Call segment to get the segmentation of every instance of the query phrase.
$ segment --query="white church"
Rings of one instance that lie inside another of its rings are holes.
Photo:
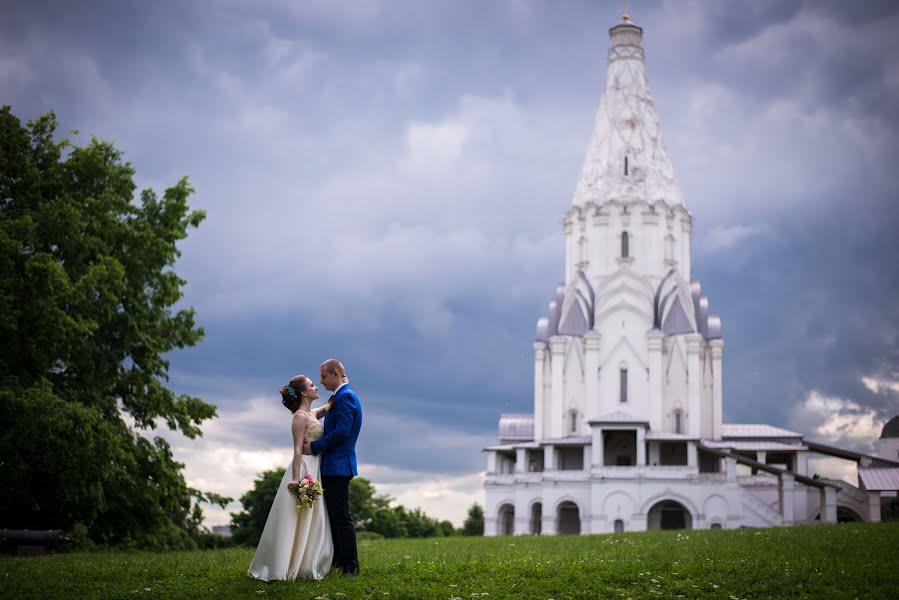
[[[882,509],[895,517],[899,476],[899,416],[884,427],[880,458],[804,441],[803,434],[764,424],[727,424],[722,422],[722,328],[691,269],[691,236],[694,226],[667,153],[645,70],[642,30],[627,18],[611,29],[606,86],[573,200],[564,218],[565,281],[556,288],[545,317],[538,320],[534,350],[534,414],[505,414],[500,417],[498,444],[487,448],[485,535],[538,534],[586,534],[655,529],[765,527],[841,520],[879,521]],[[834,456],[857,463],[858,485],[810,476],[807,466],[810,452]]]

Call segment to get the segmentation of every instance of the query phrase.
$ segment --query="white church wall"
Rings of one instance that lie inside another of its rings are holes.
[[[663,356],[664,373],[663,402],[664,430],[670,432],[676,432],[676,413],[680,412],[682,433],[687,433],[690,419],[688,396],[687,350],[684,336],[671,336],[666,339],[666,351]]]

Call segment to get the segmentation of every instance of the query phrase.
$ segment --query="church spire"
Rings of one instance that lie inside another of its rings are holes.
[[[661,127],[646,75],[642,39],[643,30],[632,23],[625,9],[621,23],[611,28],[606,86],[597,112],[592,136],[572,204],[579,207],[590,201],[598,205],[611,200],[626,202],[640,200],[652,203],[662,200],[671,206],[683,204],[683,197],[662,137]]]

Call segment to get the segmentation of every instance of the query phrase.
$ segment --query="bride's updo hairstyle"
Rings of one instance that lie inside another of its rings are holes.
[[[297,411],[300,405],[300,398],[302,393],[306,390],[308,379],[305,375],[297,375],[291,379],[287,385],[280,388],[282,400],[282,404],[293,413]]]

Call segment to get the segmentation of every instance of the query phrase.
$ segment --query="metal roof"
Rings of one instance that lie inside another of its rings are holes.
[[[554,445],[558,446],[573,445],[580,445],[591,444],[592,440],[592,436],[588,435],[586,436],[571,436],[560,438],[546,439],[542,440],[541,445]]]
[[[650,441],[689,441],[698,439],[697,437],[684,434],[682,434],[652,430],[645,433],[645,440]]]
[[[899,467],[894,468],[888,467],[862,467],[858,469],[859,477],[865,489],[869,491],[895,491],[899,490]]]
[[[722,424],[722,438],[762,438],[802,438],[803,434],[764,424]]]
[[[589,420],[589,424],[611,424],[615,423],[638,424],[645,424],[648,428],[648,423],[647,419],[635,416],[622,411],[617,411],[610,413],[608,413],[597,418]]]

